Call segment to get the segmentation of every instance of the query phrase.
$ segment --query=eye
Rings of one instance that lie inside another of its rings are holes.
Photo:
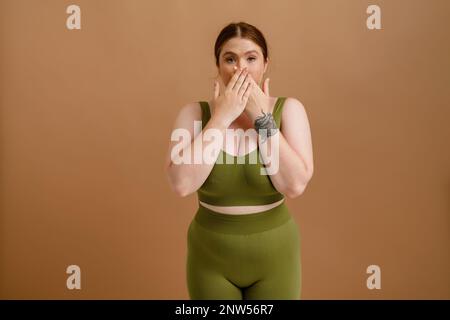
[[[227,57],[229,58],[225,58],[225,60],[227,63],[231,63],[234,59],[235,58]],[[254,57],[249,57],[248,60],[253,62],[254,61],[258,58]]]

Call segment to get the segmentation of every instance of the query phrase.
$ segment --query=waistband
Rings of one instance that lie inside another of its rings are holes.
[[[282,225],[291,219],[291,215],[287,206],[284,201],[282,203],[275,207],[268,210],[256,213],[246,214],[225,214],[214,211],[199,204],[199,207],[194,218],[195,221],[208,230],[221,233],[242,234],[261,232],[275,228]]]

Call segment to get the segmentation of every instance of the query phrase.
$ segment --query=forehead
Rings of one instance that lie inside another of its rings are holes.
[[[236,37],[229,40],[223,45],[222,50],[222,55],[226,54],[226,52],[232,52],[236,54],[241,55],[245,54],[247,51],[254,50],[261,54],[262,54],[261,48],[255,43],[251,40],[244,38],[238,38]]]

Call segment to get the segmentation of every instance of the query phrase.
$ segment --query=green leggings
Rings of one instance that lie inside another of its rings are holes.
[[[186,277],[190,299],[205,299],[212,300],[223,299],[230,300],[269,299],[300,299],[301,289],[301,274],[300,235],[296,222],[291,216],[286,205],[282,203],[276,207],[263,212],[247,214],[231,215],[213,211],[200,205],[196,214],[189,226],[187,237],[187,252]]]

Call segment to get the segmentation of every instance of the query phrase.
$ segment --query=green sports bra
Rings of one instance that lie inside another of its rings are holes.
[[[278,201],[284,198],[284,195],[275,189],[268,175],[264,175],[260,174],[260,169],[266,170],[264,165],[260,160],[258,144],[258,148],[242,156],[234,156],[229,154],[222,149],[219,153],[213,168],[208,177],[202,185],[197,191],[199,201],[212,205],[227,206],[246,206],[270,204]],[[277,127],[281,129],[281,120],[282,108],[286,97],[278,97],[274,107],[273,114]],[[211,116],[209,105],[207,101],[199,101],[202,111],[202,129],[205,127]],[[256,161],[249,161],[250,154],[257,152]]]

